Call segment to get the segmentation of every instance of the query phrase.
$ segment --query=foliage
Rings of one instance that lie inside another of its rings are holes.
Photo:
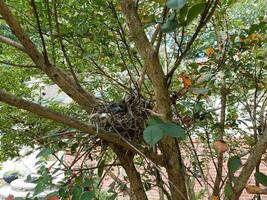
[[[261,184],[265,186],[267,185],[267,176],[264,174],[260,172],[256,172],[255,175],[255,177],[256,181],[257,181]]]
[[[178,198],[171,185],[183,190],[183,183],[188,176],[193,182],[192,187],[198,182],[204,185],[206,193],[198,195],[210,195],[207,191],[211,184],[207,179],[208,164],[212,162],[217,172],[224,172],[220,162],[227,165],[225,181],[221,181],[223,173],[218,173],[213,181],[213,197],[221,196],[232,197],[248,161],[247,153],[252,153],[260,146],[266,123],[266,51],[266,6],[263,0],[251,1],[214,0],[210,1],[196,0],[159,0],[147,1],[115,0],[111,1],[97,0],[40,1],[36,0],[27,1],[7,0],[6,3],[27,35],[21,38],[4,16],[4,9],[0,8],[0,36],[24,46],[23,52],[0,38],[0,90],[15,96],[49,109],[39,113],[35,110],[26,109],[19,99],[6,103],[0,95],[0,161],[19,156],[21,148],[28,146],[34,148],[38,146],[42,149],[37,157],[41,159],[38,165],[40,178],[37,182],[34,196],[39,194],[46,188],[55,186],[52,181],[57,171],[62,171],[65,177],[55,194],[66,200],[70,195],[74,199],[115,199],[119,193],[126,193],[131,196],[128,187],[141,188],[146,191],[156,188],[169,198]],[[34,44],[41,55],[36,59],[27,48],[23,39],[27,36]],[[108,192],[104,192],[99,188],[106,175],[115,179]],[[46,158],[52,154],[62,166],[54,170],[46,166]],[[73,163],[69,164],[62,158],[56,156],[58,151],[64,151],[72,154]],[[254,174],[256,182],[266,186],[266,176],[258,171]],[[132,176],[137,169],[138,174],[136,179],[141,181],[140,187],[133,187]],[[113,175],[112,170],[124,168],[127,177]],[[141,104],[140,108],[130,102],[132,96]],[[58,84],[58,88],[51,97],[49,89]],[[133,110],[141,111],[135,122]],[[139,132],[143,133],[138,141],[133,139]],[[97,161],[95,167],[88,166],[91,160]],[[171,184],[165,183],[165,170]],[[62,94],[68,95],[72,100],[65,104],[66,97]],[[240,178],[233,175],[240,169],[241,173]],[[126,129],[132,136],[121,134]],[[13,102],[20,102],[16,109]],[[95,101],[89,103],[91,95]],[[126,156],[120,156],[120,152],[124,152]],[[38,66],[41,62],[45,66]]]
[[[145,128],[143,136],[144,136],[144,139],[148,144],[153,145],[154,145],[165,136],[169,135],[170,136],[174,138],[183,139],[185,139],[186,135],[184,129],[181,127],[173,123],[168,122],[168,123],[162,121],[158,118],[151,118],[148,123],[150,125],[146,128]]]

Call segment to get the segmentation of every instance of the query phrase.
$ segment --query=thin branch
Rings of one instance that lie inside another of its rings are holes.
[[[140,77],[137,83],[138,88],[139,92],[137,93],[140,93],[142,86],[143,82],[144,83],[147,67],[148,66],[144,66],[144,67],[141,72]]]
[[[153,46],[155,42],[160,31],[160,24],[157,24],[157,25],[154,32],[153,32],[150,43],[151,43]]]
[[[102,168],[110,167],[121,166],[121,164],[119,163],[115,163],[113,164],[109,164],[98,166],[91,167],[87,168],[77,169],[71,169],[74,171],[82,171],[80,170],[85,171],[92,170]]]
[[[252,194],[263,194],[267,195],[267,187],[263,188],[258,187],[258,186],[253,185],[250,185],[246,186],[246,189],[247,193]]]
[[[198,25],[191,39],[187,44],[185,48],[185,49],[181,55],[177,58],[173,67],[167,75],[168,83],[168,85],[170,85],[171,79],[175,71],[178,67],[183,59],[186,55],[189,50],[190,50],[192,45],[196,39],[201,30],[206,24],[209,20],[213,14],[219,2],[219,0],[215,0],[215,2],[213,6],[210,10],[212,11],[208,12],[210,7],[211,6],[213,2],[212,1],[208,1],[207,5],[202,14]]]
[[[81,86],[77,77],[74,71],[74,68],[70,60],[64,45],[63,41],[61,37],[57,37],[59,38],[59,42],[61,46],[61,47],[64,57],[65,58],[68,65],[71,73],[77,85],[77,86],[81,88]],[[57,2],[58,1],[54,0],[54,12],[56,25],[57,35],[61,35],[61,33],[58,19],[57,6]]]
[[[227,94],[225,78],[223,77],[221,81],[221,106],[222,108],[220,114],[220,120],[219,124],[220,126],[219,135],[218,139],[223,140],[225,129],[224,131],[225,124],[226,112]],[[213,195],[215,196],[219,196],[220,192],[220,185],[222,180],[223,164],[223,153],[219,153],[218,157],[217,166],[217,172],[214,185]]]
[[[265,114],[267,106],[267,95],[263,101],[262,106],[260,112],[260,128],[261,132],[265,130],[266,128],[267,130],[267,116]]]
[[[162,38],[163,36],[163,32],[160,30],[159,29],[159,34],[157,42],[155,49],[155,50],[158,55],[160,47]],[[169,11],[169,9],[165,6],[163,10],[162,16],[164,17],[162,17],[163,19],[164,22]],[[151,43],[152,45],[154,44],[152,43]]]
[[[119,177],[114,174],[110,169],[108,172],[107,170],[107,175],[111,177],[118,185],[122,185],[125,183],[123,181],[119,179]],[[131,193],[131,192],[129,188],[127,187],[125,191],[130,197]]]
[[[37,24],[38,32],[39,32],[39,36],[40,36],[43,48],[43,52],[44,58],[46,63],[49,63],[47,49],[46,51],[46,46],[44,38],[42,32],[40,21],[36,5],[34,0],[30,0],[32,1],[30,3],[33,9]]]
[[[83,47],[77,42],[71,42],[71,41],[64,38],[60,36],[62,40],[64,40],[68,43],[72,45],[76,48],[81,51],[82,55],[86,55],[86,57],[85,61],[91,64],[93,64],[93,68],[94,67],[100,72],[95,72],[106,77],[110,82],[113,85],[119,89],[128,92],[126,93],[130,93],[131,89],[122,83],[120,82],[109,74],[103,70],[104,67],[99,65],[95,59],[91,57]]]
[[[52,21],[51,12],[49,4],[49,0],[45,0],[46,7],[48,18],[49,25],[49,29],[51,37],[52,54],[52,56],[53,64],[56,65],[56,60],[55,45],[53,31],[52,25]]]
[[[118,24],[119,28],[117,31],[125,47],[129,58],[138,76],[139,76],[139,72],[133,59],[132,54],[130,51],[130,47],[127,41],[125,34],[125,32],[117,14],[116,10],[112,2],[111,3],[110,1],[109,6],[112,12],[114,17],[116,20]],[[119,45],[118,41],[116,41],[117,45],[121,55],[121,58],[125,66],[129,76],[130,76],[131,81],[134,85],[135,89],[138,90],[138,86],[136,82],[133,77],[132,73],[129,69],[127,65]]]
[[[130,93],[131,89],[122,83],[118,81],[118,80],[114,78],[103,70],[103,67],[99,66],[99,65],[92,57],[88,55],[89,56],[87,56],[89,60],[88,62],[91,61],[91,62],[100,73],[102,75],[106,77],[107,79],[111,81],[111,83],[113,82],[117,83],[113,85],[115,85],[119,88],[121,89],[122,88],[128,93]],[[85,49],[84,52],[85,54]],[[118,87],[119,86],[121,87]]]

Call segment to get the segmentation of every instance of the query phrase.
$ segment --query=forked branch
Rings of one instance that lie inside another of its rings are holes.
[[[145,156],[157,164],[162,165],[162,160],[161,156],[156,154],[151,151],[144,148],[139,145],[135,144],[130,145],[121,140],[119,136],[113,133],[111,133],[101,129],[96,129],[94,126],[88,125],[75,119],[62,114],[51,110],[40,105],[23,99],[15,96],[1,89],[0,90],[0,101],[5,103],[30,112],[38,115],[39,116],[43,117],[76,129],[85,133],[89,134],[90,136],[94,136],[111,143],[125,148],[137,153],[137,154],[141,152],[143,154],[140,156]],[[138,149],[138,151],[135,150]]]

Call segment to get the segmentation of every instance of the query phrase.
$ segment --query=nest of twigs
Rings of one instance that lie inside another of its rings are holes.
[[[122,100],[118,102],[107,103],[98,107],[95,112],[91,117],[91,121],[98,127],[108,131],[116,133],[126,139],[132,141],[139,142],[143,140],[143,132],[145,125],[146,121],[148,118],[149,114],[148,110],[152,108],[153,104],[151,101],[145,99],[138,95],[134,94],[128,96]]]

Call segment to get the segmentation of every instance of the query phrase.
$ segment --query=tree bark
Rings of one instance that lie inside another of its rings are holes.
[[[243,167],[238,178],[237,179],[233,188],[234,193],[229,197],[229,199],[234,200],[238,200],[242,192],[246,185],[248,180],[256,166],[259,161],[260,161],[263,154],[266,153],[267,145],[267,129],[265,129],[262,136],[259,139],[257,143],[254,148],[254,150],[250,153],[249,157]]]
[[[226,107],[227,97],[226,84],[224,78],[222,78],[221,83],[221,104],[220,123],[220,130],[218,139],[223,140],[224,133],[225,131],[224,127],[225,125],[225,121]],[[219,153],[219,154],[217,158],[218,160],[216,170],[217,173],[216,174],[215,182],[214,183],[213,196],[219,197],[220,195],[220,185],[222,181],[223,163],[223,153]]]
[[[181,156],[180,152],[177,152],[176,144],[175,143],[174,139],[170,138],[171,137],[167,137],[162,140],[160,147],[162,151],[164,156],[165,166],[168,176],[169,180],[169,184],[172,198],[174,200],[186,200],[188,199],[186,186],[185,181],[185,174],[181,158]]]
[[[15,41],[1,35],[0,36],[0,42],[4,43],[8,45],[18,49],[19,50],[24,52],[25,54],[26,52],[26,51],[24,47],[19,43]]]
[[[133,192],[133,196],[135,197],[131,197],[131,200],[135,200],[133,199],[140,200],[146,200],[148,199],[143,186],[140,175],[136,169],[136,168],[134,165],[134,155],[132,152],[125,149],[120,148],[116,147],[113,147],[114,152],[115,152],[119,159],[123,167],[124,168],[130,183],[130,188]]]
[[[147,73],[151,80],[154,88],[155,94],[156,104],[157,102],[156,108],[158,112],[162,119],[166,121],[171,120],[171,105],[166,78],[162,69],[158,56],[143,30],[143,27],[139,18],[138,17],[135,5],[135,1],[131,0],[122,0],[121,3],[123,12],[126,18],[128,25],[129,30],[144,64],[147,68]],[[163,153],[165,165],[169,180],[171,190],[172,200],[182,200],[187,199],[187,194],[183,169],[183,167],[180,161],[182,156],[177,151],[174,139],[168,136],[163,138],[161,142],[161,149]]]

